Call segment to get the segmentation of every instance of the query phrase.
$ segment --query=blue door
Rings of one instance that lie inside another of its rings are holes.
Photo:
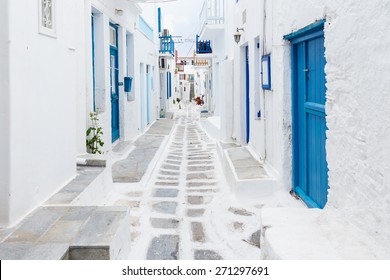
[[[306,28],[305,32],[297,32],[296,36],[292,36],[293,88],[293,134],[294,190],[305,202],[309,207],[322,208],[326,205],[328,190],[328,169],[327,165],[325,144],[326,140],[326,123],[325,104],[326,100],[325,73],[325,55],[323,25],[317,23],[311,28]]]
[[[95,70],[95,37],[94,33],[95,31],[94,24],[95,26],[94,20],[94,16],[92,12],[91,17],[91,26],[92,44],[92,71],[93,89],[93,111],[96,112],[96,87]]]
[[[119,139],[120,135],[119,118],[119,81],[118,74],[119,76],[118,49],[118,30],[116,26],[110,23],[110,80],[111,102],[111,117],[112,139],[112,143]]]
[[[246,46],[246,143],[249,143],[250,137],[250,97],[249,74],[250,76],[249,69],[249,48],[250,47]]]

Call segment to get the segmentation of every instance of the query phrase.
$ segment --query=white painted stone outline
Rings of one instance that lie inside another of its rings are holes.
[[[56,38],[56,5],[55,0],[38,0],[38,17],[39,33],[45,35],[55,38]],[[50,20],[49,24],[52,26],[48,27],[47,27],[44,22],[46,17],[44,16],[49,17]],[[46,6],[46,10],[44,14],[44,9]]]

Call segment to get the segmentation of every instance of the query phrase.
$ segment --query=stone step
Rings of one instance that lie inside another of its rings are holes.
[[[69,251],[69,260],[112,260],[125,259],[130,252],[130,245],[131,241],[130,232],[130,214],[127,207],[108,207],[104,208],[98,208],[83,226],[70,244]]]
[[[94,187],[93,183],[103,172],[106,169],[101,167],[96,167],[78,166],[77,173],[78,171],[78,175],[70,182],[48,200],[45,203],[45,205],[70,205],[75,204],[80,195],[85,192],[88,188],[92,188]]]
[[[122,259],[126,258],[130,251],[130,215],[127,207],[80,207],[74,206],[58,207],[41,207],[25,218],[15,229],[0,245],[0,259],[27,260],[52,260],[73,259],[77,260],[102,259]]]
[[[276,182],[275,178],[269,175],[263,164],[254,158],[247,147],[236,146],[234,143],[222,143],[220,142],[217,144],[218,148],[218,155],[220,156],[222,163],[224,172],[227,178],[233,192],[240,197],[261,199],[270,196],[275,192]]]

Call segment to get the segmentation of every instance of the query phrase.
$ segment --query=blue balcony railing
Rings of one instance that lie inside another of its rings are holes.
[[[212,53],[211,42],[210,40],[199,40],[199,35],[197,35],[196,38],[196,53],[199,54],[208,54]]]
[[[175,44],[173,39],[171,35],[167,36],[161,36],[160,39],[160,53],[169,54],[170,54],[173,56],[174,56],[175,50]]]

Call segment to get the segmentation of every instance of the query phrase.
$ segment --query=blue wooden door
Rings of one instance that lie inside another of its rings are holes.
[[[110,24],[110,80],[111,102],[111,117],[112,139],[112,143],[119,139],[120,135],[119,116],[119,77],[118,79],[119,71],[118,53],[118,49],[117,40],[118,42],[117,27],[114,25]]]
[[[298,36],[292,40],[293,82],[293,119],[294,141],[293,145],[294,167],[294,190],[305,202],[310,207],[322,208],[326,205],[328,190],[328,170],[327,166],[325,145],[326,139],[326,123],[325,104],[326,100],[325,73],[325,54],[323,29],[316,29],[311,32],[307,32]]]
[[[246,64],[246,106],[246,143],[249,143],[250,137],[250,89],[249,74],[250,76],[249,67],[249,48],[250,47],[246,46],[246,56],[245,60]]]

